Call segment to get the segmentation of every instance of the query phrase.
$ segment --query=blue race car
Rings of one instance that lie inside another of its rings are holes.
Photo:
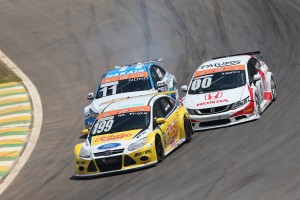
[[[156,60],[150,61],[121,66],[116,66],[115,69],[110,70],[104,74],[101,78],[95,93],[89,93],[87,97],[89,99],[93,99],[92,103],[84,108],[85,129],[81,132],[85,136],[88,132],[87,128],[91,127],[97,116],[104,108],[112,102],[120,99],[138,96],[151,94],[161,92],[168,94],[173,98],[178,100],[179,96],[177,88],[177,82],[175,76],[171,74],[161,67],[163,64],[161,58]]]

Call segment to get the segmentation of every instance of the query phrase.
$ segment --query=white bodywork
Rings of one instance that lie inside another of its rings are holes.
[[[198,76],[199,74],[203,75],[220,72],[223,70],[228,70],[227,72],[233,71],[239,68],[245,70],[246,80],[245,84],[237,88],[223,90],[221,89],[210,92],[197,94],[189,94],[189,89],[186,95],[182,100],[183,105],[188,109],[193,124],[194,130],[202,130],[227,126],[252,120],[259,119],[260,117],[260,113],[264,111],[269,104],[276,98],[276,85],[274,81],[273,75],[269,70],[267,66],[264,62],[258,60],[252,56],[246,55],[241,56],[236,56],[221,58],[203,63],[198,68],[194,74],[193,78]],[[254,69],[256,75],[252,76],[247,71],[251,64],[247,65],[250,58],[255,64],[256,60],[260,64],[255,65],[256,69]],[[188,87],[190,90],[193,79],[192,80]],[[273,81],[273,86],[274,90],[272,92],[272,79]]]

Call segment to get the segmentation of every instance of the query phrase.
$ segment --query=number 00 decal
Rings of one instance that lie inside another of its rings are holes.
[[[197,79],[193,81],[191,86],[191,90],[196,90],[200,88],[207,88],[211,85],[212,81],[212,78],[211,77],[207,77],[202,79]]]

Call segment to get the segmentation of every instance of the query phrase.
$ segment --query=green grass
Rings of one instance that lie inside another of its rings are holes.
[[[19,82],[22,80],[12,71],[1,62],[0,63],[0,84],[2,83],[15,82],[13,81]]]

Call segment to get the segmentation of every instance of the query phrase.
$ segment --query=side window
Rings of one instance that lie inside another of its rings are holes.
[[[160,101],[160,103],[162,107],[164,113],[164,117],[166,117],[172,110],[174,106],[174,104],[171,104],[169,100],[169,98],[161,98]]]
[[[251,58],[248,62],[247,67],[248,70],[248,74],[250,82],[254,81],[253,80],[254,75],[258,73],[258,68],[255,67],[259,65],[259,63],[255,58]]]
[[[161,80],[162,80],[166,73],[166,71],[160,67],[157,66],[157,70],[156,70]]]
[[[164,114],[161,108],[159,101],[157,101],[154,103],[153,110],[153,118],[163,118],[164,116]]]
[[[152,68],[151,66],[150,74],[151,72],[152,79],[154,83],[155,87],[157,83],[157,82],[161,80],[160,79],[159,74],[158,76],[156,69],[158,68],[154,66]]]

